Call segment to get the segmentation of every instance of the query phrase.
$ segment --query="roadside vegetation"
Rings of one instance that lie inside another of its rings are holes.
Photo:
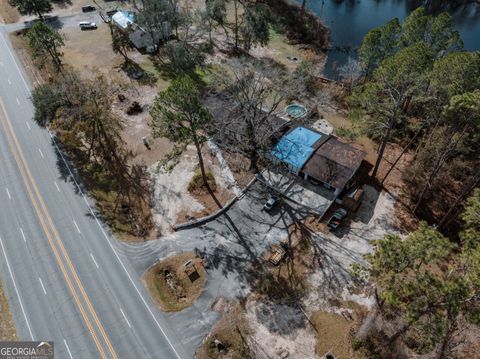
[[[75,165],[78,172],[87,188],[95,199],[100,212],[109,225],[118,232],[141,237],[146,237],[152,228],[149,193],[145,169],[137,165],[129,165],[128,161],[131,154],[125,147],[121,134],[124,124],[120,118],[111,112],[111,102],[120,95],[121,88],[110,82],[100,74],[91,80],[81,79],[76,72],[63,71],[53,82],[38,86],[32,93],[32,98],[35,108],[35,118],[37,122],[54,132]]]
[[[183,253],[178,255],[174,255],[163,260],[148,269],[144,276],[146,284],[153,298],[163,311],[170,312],[175,312],[180,311],[191,306],[202,293],[206,280],[206,274],[202,260],[197,257],[192,253]]]
[[[13,341],[18,340],[16,333],[16,329],[7,300],[5,296],[4,290],[1,281],[0,284],[0,341]]]

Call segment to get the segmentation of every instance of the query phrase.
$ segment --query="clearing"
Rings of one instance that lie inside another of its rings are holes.
[[[157,164],[151,166],[150,171],[154,189],[153,195],[154,199],[154,219],[160,233],[165,234],[171,232],[172,226],[215,212],[218,208],[208,193],[202,192],[191,193],[188,189],[188,185],[194,175],[198,165],[198,161],[196,151],[193,145],[189,145],[172,170],[168,170]],[[206,145],[203,152],[206,167],[214,176],[216,183],[216,187],[215,194],[220,202],[224,204],[234,196],[231,190],[232,186],[228,181],[216,157],[211,154]]]

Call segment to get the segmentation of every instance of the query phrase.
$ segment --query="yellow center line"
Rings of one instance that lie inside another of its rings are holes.
[[[23,180],[30,198],[41,223],[42,228],[46,235],[53,252],[76,303],[85,321],[94,341],[100,352],[102,358],[106,358],[105,352],[90,321],[73,285],[56,246],[49,231],[52,230],[69,269],[94,320],[113,358],[118,358],[112,345],[93,307],[77,274],[58,232],[48,211],[24,156],[19,143],[7,114],[2,98],[0,96],[0,104],[5,115],[5,119],[0,115],[0,119],[5,131],[10,148],[13,154]],[[39,208],[29,182],[27,176],[30,180],[39,202],[46,216],[50,229],[47,226],[45,219]],[[7,126],[10,131],[8,134]],[[20,155],[21,161],[18,159]],[[26,177],[25,171],[28,173]],[[23,168],[21,163],[23,161]],[[12,143],[12,139],[15,144]]]

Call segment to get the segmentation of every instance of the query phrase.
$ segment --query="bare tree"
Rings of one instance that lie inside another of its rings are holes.
[[[231,126],[235,126],[234,130],[238,135],[233,137],[235,147],[247,155],[250,160],[250,168],[253,172],[258,170],[258,164],[262,151],[268,146],[271,136],[278,124],[274,115],[283,99],[285,94],[281,91],[281,80],[284,75],[280,70],[266,66],[259,62],[248,62],[241,59],[231,64],[232,77],[222,76],[216,80],[235,106],[229,110],[229,115],[220,127],[223,132],[232,130]]]
[[[347,87],[350,94],[354,86],[362,76],[363,72],[362,67],[359,60],[349,57],[346,63],[339,67],[339,75],[341,80]]]

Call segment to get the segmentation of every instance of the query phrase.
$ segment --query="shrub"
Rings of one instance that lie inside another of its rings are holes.
[[[194,175],[189,183],[187,188],[189,192],[194,192],[198,190],[201,190],[205,188],[205,186],[201,172],[198,168]],[[207,181],[212,191],[216,191],[216,182],[213,174],[209,171],[206,172]]]
[[[358,135],[357,131],[343,127],[339,127],[336,131],[336,135],[343,138],[347,139],[352,142],[358,137]]]

